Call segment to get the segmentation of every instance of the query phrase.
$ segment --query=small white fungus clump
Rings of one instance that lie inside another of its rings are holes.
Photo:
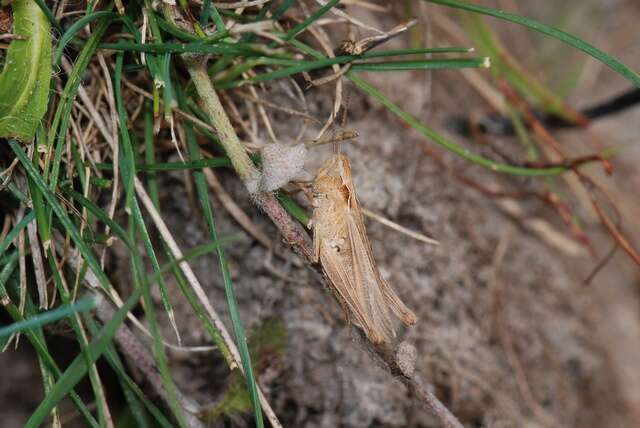
[[[415,365],[417,357],[417,351],[415,347],[408,342],[404,341],[399,344],[396,353],[397,363],[402,373],[407,377],[412,377],[415,371]]]
[[[293,145],[269,144],[262,149],[262,175],[259,187],[261,191],[273,191],[283,186],[289,182],[301,176],[303,169],[307,153],[307,149],[303,144]]]

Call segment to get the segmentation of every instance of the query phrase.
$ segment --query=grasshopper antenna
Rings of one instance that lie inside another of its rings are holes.
[[[348,116],[348,110],[351,99],[351,91],[346,91],[345,98],[341,107],[340,115],[341,113],[340,126],[342,130],[346,129],[346,124]],[[334,144],[334,153],[340,154],[340,145],[337,140]],[[344,131],[339,131],[343,133]]]

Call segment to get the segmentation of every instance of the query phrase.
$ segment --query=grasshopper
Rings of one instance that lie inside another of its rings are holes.
[[[350,164],[347,157],[341,154],[335,154],[321,166],[313,184],[313,215],[309,227],[313,227],[314,262],[320,263],[329,279],[332,287],[348,317],[361,327],[370,341],[377,344],[391,341],[395,334],[390,314],[393,312],[406,325],[416,324],[416,315],[406,307],[380,273],[372,254],[372,250],[363,221],[362,211],[354,188]]]

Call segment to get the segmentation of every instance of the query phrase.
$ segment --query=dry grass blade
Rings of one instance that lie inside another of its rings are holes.
[[[363,214],[384,225],[398,232],[429,245],[437,246],[440,245],[439,241],[428,237],[425,235],[414,231],[394,222],[387,218],[364,208],[362,210]]]
[[[378,34],[383,34],[384,32],[372,26],[368,25],[337,8],[332,8],[330,12],[337,16],[346,20],[352,24],[358,27],[368,30],[372,31]],[[327,4],[327,0],[315,0],[319,5],[324,6]]]
[[[307,141],[301,141],[300,144],[304,144],[307,148],[315,146],[340,143],[345,142],[358,138],[359,135],[357,131],[349,130],[342,130],[344,131],[339,131],[325,138]]]
[[[20,289],[19,311],[21,315],[24,315],[27,295],[28,291],[27,286],[26,247],[25,236],[25,232],[23,228],[18,235],[17,243],[19,254],[19,267]],[[16,225],[23,219],[24,213],[24,207],[21,207],[18,212],[13,224]]]
[[[106,140],[110,143],[112,152],[111,154],[113,161],[114,180],[110,204],[108,210],[108,214],[111,219],[114,216],[119,192],[119,160],[120,156],[119,153],[120,147],[118,143],[117,134],[118,126],[126,126],[126,124],[118,124],[115,102],[115,96],[111,76],[107,65],[102,54],[98,54],[99,63],[105,79],[107,90],[107,100],[109,107],[111,123],[111,138]],[[104,264],[105,251],[102,255],[101,263]],[[104,233],[108,233],[109,229],[107,226]],[[84,103],[89,109],[89,103]]]
[[[332,112],[321,129],[314,138],[314,140],[320,140],[336,119],[342,105],[343,89],[343,83],[341,77],[341,69],[336,63],[332,67],[334,74],[336,83],[334,103]],[[318,42],[329,58],[335,57],[334,51],[330,44],[329,38],[325,31],[320,27],[310,26],[308,29],[310,33]],[[308,76],[307,79],[311,85],[316,84]],[[344,67],[348,72],[349,65]],[[327,80],[332,82],[333,79]]]
[[[40,248],[36,222],[30,222],[27,226],[28,237],[31,250],[31,257],[33,262],[34,270],[38,292],[39,302],[39,307],[42,309],[47,309],[48,305],[48,299],[47,284],[41,250]]]
[[[585,248],[577,242],[568,237],[547,221],[539,217],[534,217],[528,216],[526,212],[520,204],[514,199],[503,199],[497,202],[498,206],[508,215],[520,222],[538,236],[550,246],[570,256],[578,256],[585,255]]]
[[[398,36],[417,24],[417,20],[414,19],[397,26],[385,33],[378,35],[367,37],[357,41],[346,41],[340,46],[339,50],[350,55],[361,55],[381,44],[386,42],[392,38]]]
[[[219,9],[232,9],[245,8],[262,5],[270,2],[273,0],[244,0],[246,1],[226,2],[212,2],[212,5]],[[194,3],[201,5],[204,3],[202,0],[196,0]]]
[[[320,123],[317,119],[304,112],[299,111],[279,105],[261,98],[241,92],[236,93],[239,97],[254,103],[260,104],[271,109],[283,112],[292,116],[297,116],[305,119],[312,122],[316,123]]]

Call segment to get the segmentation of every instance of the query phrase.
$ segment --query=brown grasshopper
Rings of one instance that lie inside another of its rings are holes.
[[[408,326],[416,322],[416,315],[405,306],[382,276],[374,260],[371,247],[363,221],[363,216],[355,191],[349,161],[344,155],[335,154],[322,165],[313,183],[313,197],[314,211],[309,227],[313,227],[314,255],[315,261],[320,263],[326,273],[337,296],[349,318],[353,318],[364,331],[368,339],[374,343],[389,342],[395,335],[390,314],[392,312]]]

